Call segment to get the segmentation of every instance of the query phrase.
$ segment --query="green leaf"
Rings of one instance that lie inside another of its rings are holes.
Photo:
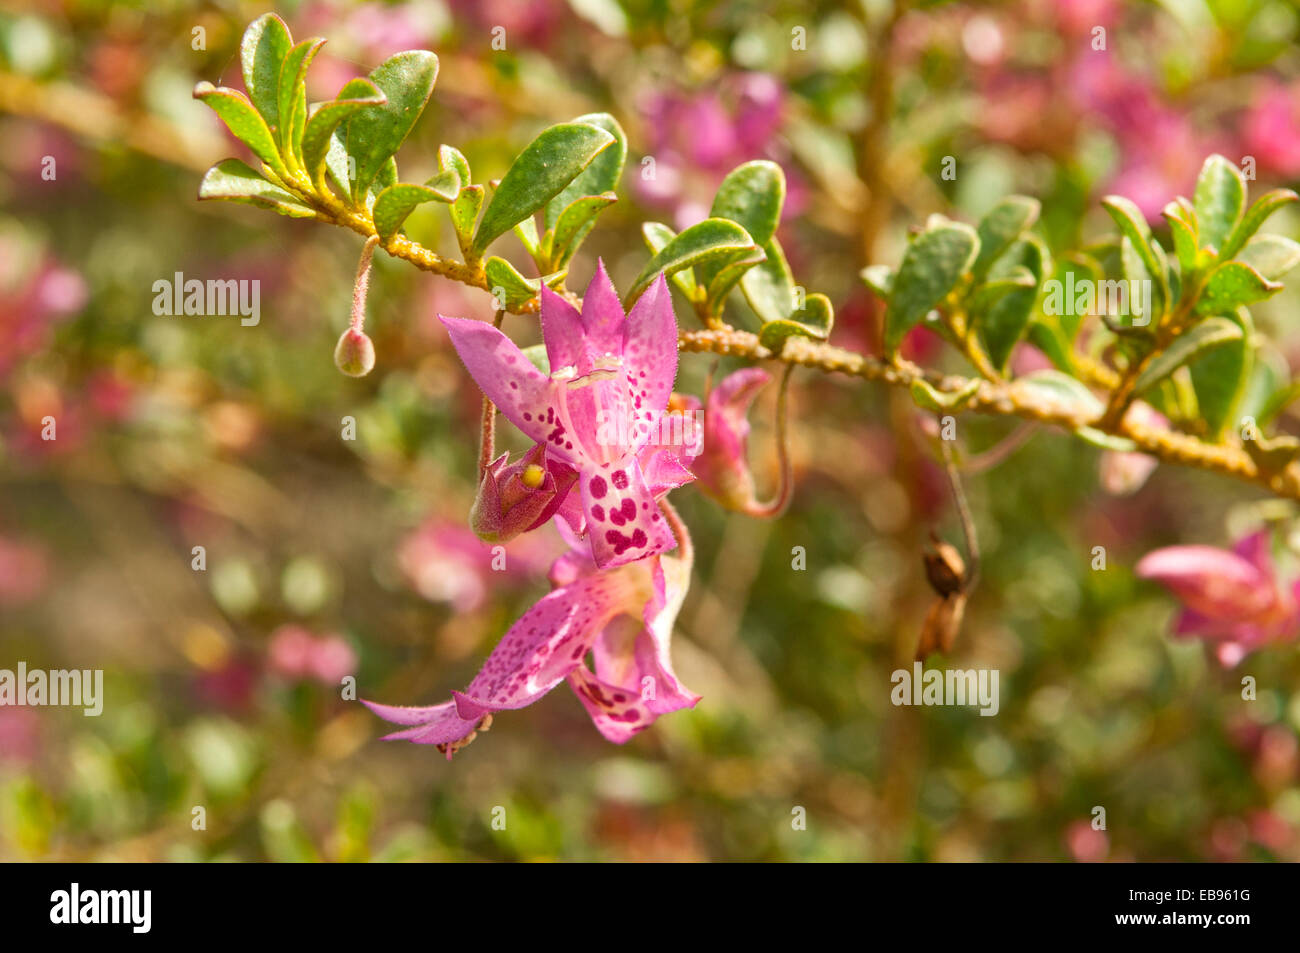
[[[1282,288],[1281,284],[1267,279],[1250,265],[1239,260],[1220,263],[1209,275],[1197,305],[1197,311],[1201,313],[1222,314],[1230,312],[1237,307],[1270,297]]]
[[[824,294],[810,295],[804,308],[788,319],[777,320],[765,323],[760,330],[759,338],[760,344],[775,354],[781,354],[786,339],[792,336],[808,337],[817,340],[825,340],[829,335],[833,325],[833,308],[829,299]]]
[[[1219,256],[1221,260],[1231,259],[1241,250],[1269,217],[1282,206],[1297,201],[1300,197],[1291,189],[1276,189],[1265,194],[1253,203],[1225,241]]]
[[[1124,197],[1111,195],[1103,199],[1102,205],[1111,216],[1123,236],[1129,240],[1133,250],[1146,272],[1146,278],[1156,282],[1155,291],[1152,296],[1154,315],[1150,316],[1152,321],[1157,319],[1171,299],[1163,252],[1155,242],[1145,217],[1134,203]]]
[[[793,276],[778,239],[774,234],[763,247],[766,258],[743,274],[741,288],[750,306],[763,323],[790,318],[795,303],[795,289]]]
[[[315,212],[290,193],[268,182],[249,166],[237,159],[226,159],[209,169],[201,182],[198,196],[200,200],[218,199],[239,202],[273,210],[289,217],[314,217]]]
[[[1177,258],[1183,275],[1188,276],[1196,269],[1198,262],[1199,240],[1196,227],[1193,223],[1194,211],[1189,219],[1188,212],[1192,211],[1183,198],[1167,204],[1161,213],[1169,224]]]
[[[513,231],[535,262],[541,258],[543,242],[539,237],[535,219],[531,215],[518,223],[513,227]]]
[[[277,149],[272,135],[265,120],[242,93],[228,88],[218,88],[205,81],[195,87],[193,95],[214,110],[234,135],[247,145],[265,164],[280,174],[286,174],[286,169]]]
[[[475,225],[484,201],[485,189],[484,185],[463,185],[458,198],[451,206],[451,217],[461,250],[468,256],[473,243]]]
[[[1076,379],[1056,370],[1044,370],[1035,372],[1016,379],[1011,386],[1024,394],[1026,398],[1036,403],[1044,403],[1065,409],[1069,412],[1089,416],[1099,416],[1104,410],[1102,403],[1085,385]]]
[[[736,255],[759,250],[743,227],[729,220],[710,218],[691,226],[673,238],[653,255],[629,290],[623,305],[628,308],[640,296],[659,273],[671,276],[677,272],[710,260],[724,259],[730,262]]]
[[[1223,317],[1212,317],[1201,322],[1179,336],[1147,365],[1136,381],[1134,392],[1139,396],[1203,352],[1243,337],[1242,327]]]
[[[1250,266],[1268,281],[1276,282],[1300,263],[1300,244],[1281,235],[1267,234],[1254,238],[1243,248],[1237,258]]]
[[[1240,337],[1200,355],[1190,365],[1191,376],[1197,400],[1199,417],[1205,422],[1210,439],[1217,439],[1232,425],[1252,372],[1254,330],[1249,313],[1244,307],[1224,317],[1235,323],[1242,332]]]
[[[778,164],[765,160],[755,160],[741,165],[728,174],[720,185],[712,206],[711,217],[730,220],[742,226],[757,245],[763,246],[772,238],[779,223],[786,190],[784,174]],[[697,281],[710,289],[708,298],[710,311],[719,308],[726,295],[746,269],[742,264],[747,260],[750,266],[764,259],[739,255],[733,264],[725,265],[721,260],[705,262],[697,270]],[[720,272],[725,266],[731,269],[724,279]]]
[[[331,139],[339,125],[364,108],[383,105],[387,101],[385,95],[368,79],[356,78],[347,82],[340,91],[335,100],[319,104],[312,112],[305,125],[301,143],[301,151],[304,168],[312,181],[316,183],[330,147]]]
[[[1092,427],[1083,426],[1075,429],[1074,433],[1086,442],[1102,449],[1126,453],[1135,452],[1138,448],[1137,443],[1129,438],[1109,434]]]
[[[937,413],[941,413],[961,410],[977,393],[982,382],[977,378],[971,380],[961,389],[954,391],[939,391],[923,379],[913,380],[910,385],[910,392],[913,400],[920,408]]]
[[[616,193],[608,191],[597,195],[584,196],[576,199],[562,211],[554,226],[549,252],[551,266],[556,269],[568,264],[587,233],[591,230],[599,213],[617,200]]]
[[[705,275],[709,273],[706,297],[706,307],[709,313],[719,313],[724,306],[727,296],[748,271],[765,260],[766,254],[762,248],[756,246],[752,248],[736,251],[728,258],[711,259],[703,263],[697,271],[701,281],[706,280]]]
[[[281,67],[292,46],[291,35],[285,22],[275,13],[267,13],[252,22],[243,35],[240,49],[243,78],[251,102],[270,128],[279,128],[278,92]]]
[[[437,77],[439,64],[437,56],[427,51],[412,50],[399,53],[387,59],[368,75],[370,79],[386,97],[387,103],[357,113],[347,123],[346,145],[348,154],[356,160],[356,176],[350,187],[354,201],[362,198],[404,141],[421,115],[431,95]]]
[[[1200,228],[1200,239],[1204,246],[1222,250],[1225,246],[1225,241],[1241,220],[1246,192],[1245,179],[1238,167],[1221,155],[1215,154],[1206,159],[1195,186],[1194,205]]]
[[[655,222],[648,222],[643,224],[642,229],[643,236],[652,254],[657,254],[676,237],[676,233],[668,226]],[[690,267],[686,267],[669,274],[669,280],[674,284],[689,298],[694,300],[697,292],[693,271]]]
[[[285,156],[301,156],[302,140],[305,130],[307,108],[305,78],[308,67],[326,40],[318,38],[312,38],[301,42],[292,47],[281,66],[278,89],[278,114],[280,118],[279,137],[280,151]]]
[[[786,191],[785,176],[780,166],[768,160],[756,160],[740,165],[725,177],[719,188],[712,205],[711,217],[728,219],[741,225],[757,245],[764,245],[774,234],[779,224]]]
[[[452,202],[459,191],[459,177],[453,168],[443,172],[431,179],[427,185],[400,183],[387,187],[377,196],[372,212],[373,218],[380,240],[385,242],[397,232],[410,214],[418,205],[432,201],[448,203]]]
[[[980,243],[980,251],[971,270],[977,277],[985,274],[996,259],[1027,229],[1031,227],[1037,219],[1041,209],[1040,202],[1027,196],[1013,195],[1001,199],[978,223],[977,232]]]
[[[471,185],[471,170],[468,161],[462,153],[454,147],[445,144],[439,147],[439,166],[442,171],[455,169],[462,187]]]
[[[880,298],[887,302],[891,296],[895,277],[893,269],[886,265],[878,264],[861,269],[860,276],[869,289]]]
[[[608,113],[593,113],[574,118],[573,123],[592,125],[604,130],[614,138],[613,144],[603,150],[560,192],[547,203],[545,215],[545,230],[550,231],[555,230],[564,212],[580,198],[588,196],[596,196],[615,191],[621,177],[627,154],[627,138],[620,124]]]
[[[549,356],[547,352],[545,344],[537,344],[520,349],[535,367],[545,375],[550,376]]]
[[[934,225],[911,240],[894,281],[886,316],[885,349],[890,354],[895,352],[904,335],[921,321],[952,289],[963,274],[969,270],[978,253],[979,241],[974,229],[965,224],[952,222]]]
[[[504,176],[488,204],[474,237],[472,249],[479,256],[492,241],[544,206],[557,195],[603,151],[617,141],[610,133],[596,126],[582,123],[567,123],[550,127],[533,140],[516,158]]]
[[[1038,296],[1038,284],[1045,269],[1047,252],[1039,240],[1031,236],[1014,242],[996,259],[988,274],[995,286],[1007,283],[1013,285],[995,296],[980,295],[988,285],[978,291],[972,308],[973,326],[978,329],[992,364],[999,369],[1004,368],[1015,346],[1027,329],[1033,308]]]
[[[1129,323],[1126,327],[1143,328],[1151,326],[1163,314],[1162,288],[1147,269],[1146,264],[1130,238],[1125,235],[1121,240],[1121,253],[1122,271],[1126,285],[1121,286],[1126,294]],[[1109,315],[1112,328],[1119,323],[1116,318],[1123,316],[1121,312]],[[1152,289],[1151,301],[1148,308],[1144,292],[1148,286]],[[1100,298],[1102,285],[1098,285],[1098,295]],[[1139,293],[1134,293],[1134,289],[1139,289]]]
[[[498,288],[503,290],[507,307],[516,307],[537,296],[543,281],[549,286],[553,286],[563,281],[566,273],[562,271],[549,275],[544,278],[526,279],[506,260],[493,256],[484,261],[484,268],[490,292],[495,296]]]

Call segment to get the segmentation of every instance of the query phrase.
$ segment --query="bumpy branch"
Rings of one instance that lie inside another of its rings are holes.
[[[1072,432],[1086,426],[1111,435],[1131,439],[1138,449],[1163,461],[1197,467],[1260,485],[1280,497],[1300,500],[1300,467],[1294,464],[1278,472],[1264,472],[1245,451],[1235,447],[1209,444],[1189,435],[1144,426],[1127,421],[1103,427],[1101,417],[1081,413],[1076,404],[1053,402],[1015,383],[981,380],[962,410],[1000,416],[1011,416],[1059,427]],[[894,363],[802,337],[788,337],[779,356],[761,345],[755,334],[733,329],[680,332],[679,347],[686,352],[703,352],[761,360],[775,360],[829,373],[839,373],[907,388],[915,381],[924,380],[942,393],[960,393],[971,384],[969,379],[960,376],[936,374],[901,359]]]

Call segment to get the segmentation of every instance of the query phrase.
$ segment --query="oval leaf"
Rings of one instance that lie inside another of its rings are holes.
[[[348,155],[356,160],[356,173],[351,189],[354,200],[363,197],[411,131],[427,104],[437,78],[439,64],[437,56],[428,51],[413,50],[395,54],[370,73],[369,78],[388,100],[381,106],[359,112],[348,121],[345,141]]]
[[[578,199],[587,196],[595,196],[615,191],[622,174],[627,154],[627,138],[620,124],[608,113],[593,113],[574,118],[573,123],[593,125],[608,132],[614,139],[613,144],[599,153],[584,170],[577,175],[563,190],[546,204],[545,227],[548,231],[556,229],[564,212]]]
[[[725,258],[729,261],[735,254],[758,250],[756,245],[743,227],[729,220],[710,218],[691,226],[673,238],[653,255],[630,289],[624,303],[627,308],[639,297],[661,271],[668,277],[684,269],[712,259]]]
[[[978,253],[979,241],[974,229],[962,223],[944,222],[927,229],[911,241],[895,277],[886,316],[885,349],[891,354],[896,350],[904,335],[921,321],[950,291],[965,272],[969,270]]]
[[[472,248],[480,256],[491,242],[534,213],[557,195],[603,151],[615,143],[615,138],[603,128],[583,123],[567,123],[550,127],[533,140],[513,162],[490,200],[476,231]]]
[[[1245,178],[1237,166],[1221,155],[1215,154],[1207,158],[1197,179],[1193,203],[1198,219],[1202,245],[1221,250],[1226,247],[1225,241],[1234,230],[1242,216],[1246,190]]]
[[[219,199],[240,202],[270,209],[291,217],[314,217],[314,211],[288,192],[268,182],[249,166],[237,159],[227,159],[212,167],[205,175],[200,185],[198,196],[200,200]]]

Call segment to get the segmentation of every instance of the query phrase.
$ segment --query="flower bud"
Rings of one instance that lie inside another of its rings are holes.
[[[738,511],[748,511],[758,505],[754,480],[747,461],[748,438],[750,427],[747,417],[748,408],[761,389],[770,379],[770,375],[760,368],[744,368],[724,378],[710,394],[705,409],[703,449],[691,467],[703,490],[724,507]]]
[[[361,330],[350,327],[339,338],[334,354],[335,364],[341,372],[351,377],[363,377],[373,369],[376,359],[374,345],[370,338]]]
[[[545,445],[537,444],[516,463],[508,464],[508,454],[503,454],[484,471],[470,515],[471,527],[480,538],[488,542],[505,542],[524,532],[540,526],[554,514],[577,479],[576,471],[556,461],[547,459]]]

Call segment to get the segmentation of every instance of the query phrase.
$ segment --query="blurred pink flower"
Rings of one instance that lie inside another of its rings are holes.
[[[44,550],[37,545],[16,539],[0,536],[0,606],[18,606],[32,601],[40,595],[48,581],[48,561]]]
[[[40,725],[39,716],[34,709],[27,707],[7,707],[0,707],[0,764],[8,763],[23,766],[29,765],[34,762],[40,747],[39,729]]]
[[[358,662],[356,654],[346,640],[335,634],[315,635],[303,626],[292,624],[279,626],[272,634],[267,652],[269,668],[274,673],[289,680],[315,680],[325,685],[336,686],[346,676],[354,673]]]
[[[18,260],[18,249],[5,246],[9,243],[0,238],[0,338],[5,344],[0,350],[0,381],[21,359],[45,347],[55,321],[81,310],[87,298],[86,284],[80,275],[47,259],[28,274],[6,274],[4,259]]]
[[[1131,495],[1139,490],[1158,466],[1158,459],[1145,453],[1108,450],[1103,452],[1099,464],[1101,486],[1106,493],[1116,496]],[[1125,416],[1133,423],[1149,428],[1167,429],[1169,423],[1167,418],[1145,402],[1135,401]]]
[[[1268,532],[1261,531],[1244,538],[1230,551],[1204,545],[1170,546],[1147,554],[1136,566],[1138,576],[1160,582],[1185,604],[1172,629],[1174,636],[1200,638],[1215,644],[1218,660],[1226,667],[1235,666],[1246,654],[1267,643],[1293,641],[1300,631],[1300,580],[1284,586],[1278,579],[1270,553]]]
[[[511,541],[501,569],[494,570],[494,547],[480,540],[468,526],[460,522],[435,518],[430,520],[407,536],[398,547],[397,561],[400,569],[416,592],[428,601],[448,603],[457,613],[473,612],[484,604],[490,586],[520,583],[541,572],[554,553],[554,544],[550,538],[537,534],[525,534]]]
[[[744,512],[755,512],[761,505],[756,496],[755,482],[748,463],[749,408],[761,389],[771,380],[771,376],[760,367],[749,367],[733,372],[716,385],[709,394],[705,408],[703,445],[700,454],[691,465],[701,487],[709,496],[728,509]]]
[[[1243,119],[1241,134],[1244,152],[1255,157],[1260,167],[1288,178],[1300,177],[1300,90],[1272,81],[1264,87],[1247,110]]]
[[[672,208],[675,228],[682,229],[707,217],[717,187],[728,172],[746,161],[767,157],[783,165],[787,179],[786,215],[797,215],[806,204],[806,187],[795,172],[778,135],[784,116],[785,91],[778,80],[767,73],[739,73],[723,79],[716,87],[688,94],[680,91],[654,91],[645,96],[640,107],[647,124],[646,155],[654,159],[653,178],[648,165],[634,171],[633,186],[641,200],[650,205]]]
[[[1071,857],[1078,863],[1098,863],[1106,860],[1110,851],[1109,838],[1105,831],[1094,829],[1089,821],[1079,820],[1069,825],[1065,833],[1065,841]]]

